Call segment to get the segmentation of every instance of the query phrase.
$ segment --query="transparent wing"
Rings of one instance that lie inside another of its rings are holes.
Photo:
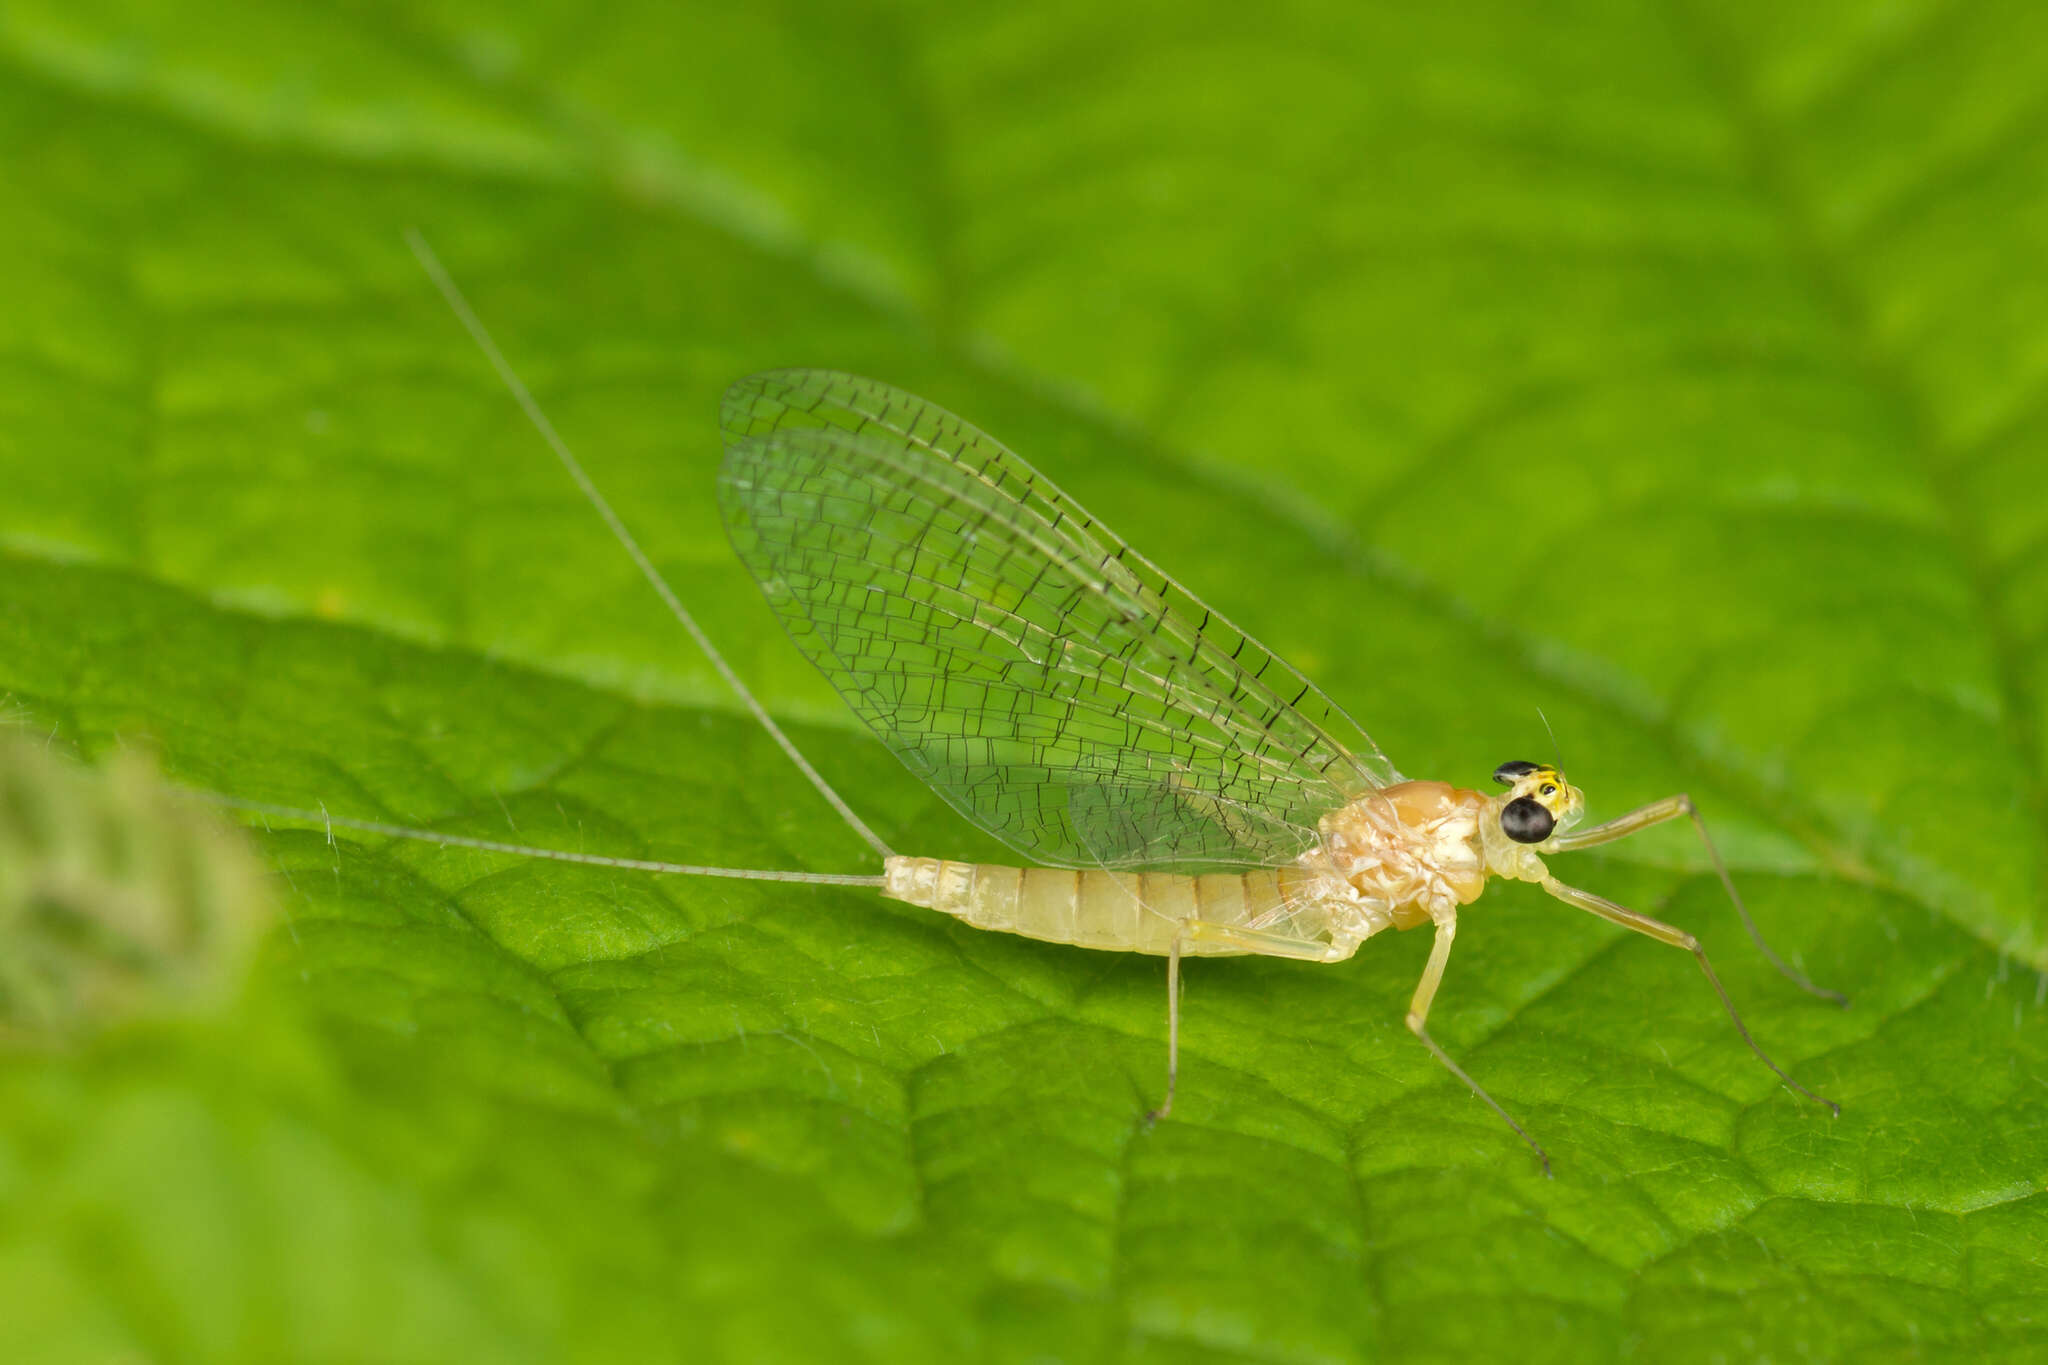
[[[1176,868],[1277,865],[1313,843],[1321,814],[1399,776],[1359,727],[1314,686],[1145,560],[994,439],[932,404],[886,385],[834,372],[794,370],[751,376],[728,389],[722,414],[726,445],[719,498],[730,537],[796,644],[892,751],[957,810],[1022,854],[1045,865]]]

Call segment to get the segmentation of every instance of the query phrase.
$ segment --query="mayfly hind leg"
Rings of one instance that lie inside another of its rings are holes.
[[[1819,986],[1787,962],[1767,943],[1756,925],[1698,811],[1688,794],[1681,793],[1652,803],[1601,824],[1562,835],[1552,841],[1551,848],[1558,852],[1578,851],[1622,839],[1653,826],[1682,816],[1689,818],[1707,852],[1716,873],[1755,945],[1780,973],[1804,991],[1846,1007],[1848,998],[1838,991]]]
[[[1814,1092],[1791,1077],[1761,1049],[1741,1019],[1728,994],[1711,965],[1704,948],[1692,934],[1669,924],[1641,914],[1606,898],[1546,877],[1541,884],[1544,890],[1561,901],[1653,939],[1690,952],[1716,992],[1744,1042],[1790,1089],[1826,1107],[1838,1118],[1841,1105]]]
[[[1180,965],[1182,953],[1183,935],[1177,932],[1171,941],[1166,978],[1168,1009],[1168,1055],[1166,1085],[1161,1103],[1147,1114],[1145,1122],[1147,1128],[1171,1113],[1177,1080],[1180,997]]]
[[[1180,968],[1184,942],[1195,938],[1249,954],[1319,962],[1335,961],[1341,955],[1331,944],[1207,921],[1189,919],[1182,921],[1169,946],[1167,973],[1168,1027],[1168,1054],[1166,1086],[1162,1103],[1146,1115],[1147,1127],[1170,1114],[1176,1088],[1180,1013]]]
[[[1407,1026],[1441,1064],[1466,1085],[1474,1095],[1492,1109],[1535,1153],[1547,1178],[1552,1175],[1551,1164],[1546,1151],[1513,1116],[1449,1056],[1427,1031],[1426,1022],[1455,938],[1456,922],[1454,918],[1438,921],[1430,956],[1414,993],[1406,1020]]]

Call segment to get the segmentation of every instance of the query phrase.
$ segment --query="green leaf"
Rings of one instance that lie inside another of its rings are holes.
[[[1750,1057],[1686,957],[1511,885],[1469,909],[1431,1027],[1551,1151],[1555,1180],[1401,1026],[1427,942],[1386,935],[1343,966],[1201,961],[1189,970],[1180,1103],[1151,1131],[1165,1034],[1160,965],[989,935],[857,891],[661,879],[281,827],[256,833],[284,910],[247,1001],[208,1021],[139,1023],[0,1063],[0,1314],[22,1359],[292,1359],[2037,1359],[2045,1348],[2048,653],[2048,285],[2038,268],[2048,166],[2039,131],[2048,17],[2025,5],[1311,8],[583,7],[183,6],[30,0],[0,15],[0,695],[55,747],[97,757],[145,740],[189,786],[456,832],[700,863],[860,872],[873,861],[739,711],[491,377],[400,241],[421,227],[652,556],[811,756],[897,848],[970,858],[993,851],[886,757],[790,648],[722,539],[711,497],[719,390],[753,369],[813,363],[886,377],[982,424],[1351,708],[1407,773],[1479,784],[1501,759],[1550,756],[1539,707],[1598,818],[1679,789],[1698,798],[1771,940],[1854,1007],[1802,997],[1760,960],[1682,828],[1558,862],[1564,876],[1698,932],[1762,1045],[1845,1112],[1829,1121]]]

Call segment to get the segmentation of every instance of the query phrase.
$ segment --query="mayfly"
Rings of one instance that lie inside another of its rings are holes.
[[[1351,717],[1311,682],[1153,565],[999,442],[937,406],[884,384],[824,370],[782,370],[739,380],[724,394],[718,499],[730,538],[790,637],[884,745],[948,804],[1020,855],[1014,866],[899,855],[868,827],[799,751],[728,665],[570,452],[424,240],[412,233],[408,245],[526,414],[669,609],[758,722],[883,865],[879,876],[702,867],[534,848],[237,800],[246,809],[408,839],[653,872],[863,887],[989,929],[1083,947],[1166,958],[1168,1068],[1155,1119],[1170,1113],[1176,1087],[1183,957],[1256,955],[1335,964],[1384,930],[1431,926],[1435,940],[1405,1016],[1410,1032],[1550,1166],[1542,1146],[1432,1038],[1427,1024],[1464,908],[1496,877],[1533,883],[1568,905],[1692,954],[1749,1048],[1792,1090],[1838,1114],[1840,1108],[1791,1078],[1753,1039],[1693,935],[1552,876],[1544,857],[1601,846],[1670,820],[1689,819],[1756,945],[1795,984],[1830,999],[1764,943],[1689,797],[1680,794],[1582,829],[1583,795],[1554,764],[1512,760],[1494,769],[1497,794],[1403,778]]]

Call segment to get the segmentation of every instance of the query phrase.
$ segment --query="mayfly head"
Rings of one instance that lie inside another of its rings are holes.
[[[1516,759],[1499,765],[1493,779],[1511,789],[1500,798],[1499,815],[1502,832],[1513,842],[1530,845],[1540,844],[1573,825],[1584,812],[1583,796],[1555,766]]]

